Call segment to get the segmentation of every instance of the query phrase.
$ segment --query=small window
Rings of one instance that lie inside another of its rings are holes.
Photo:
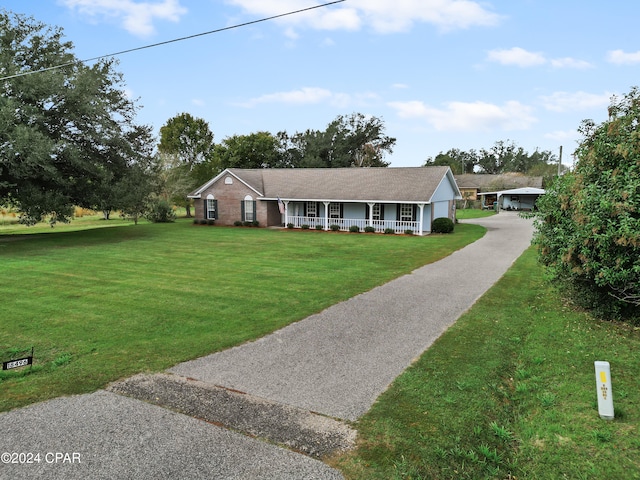
[[[206,203],[206,207],[205,218],[208,219],[217,219],[217,200],[213,199],[215,198],[211,194],[207,196]]]
[[[225,179],[224,183],[227,185],[232,185],[233,183],[233,178],[230,176],[226,176]]]
[[[252,222],[256,220],[255,213],[255,202],[251,196],[247,195],[243,202],[243,210],[244,214],[242,219],[247,222]]]

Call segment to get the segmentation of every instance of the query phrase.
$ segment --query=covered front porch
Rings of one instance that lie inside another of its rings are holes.
[[[370,226],[374,228],[377,233],[383,233],[388,229],[393,229],[395,233],[404,233],[408,230],[420,235],[420,222],[412,221],[401,221],[379,220],[370,221],[362,219],[357,219],[335,218],[330,219],[328,225],[326,219],[320,219],[315,217],[291,216],[286,220],[285,225],[292,224],[294,228],[304,228],[301,226],[306,225],[311,229],[331,230],[332,225],[337,225],[341,231],[349,231],[352,226],[357,226],[360,231],[364,231],[366,227]]]
[[[279,200],[279,206],[283,221],[281,225],[296,228],[349,231],[354,225],[360,231],[364,231],[368,227],[372,227],[374,231],[382,233],[391,230],[395,233],[402,234],[410,231],[419,236],[430,231],[431,223],[431,205],[427,203],[403,203],[399,204],[370,202],[356,203],[358,202],[304,201]]]

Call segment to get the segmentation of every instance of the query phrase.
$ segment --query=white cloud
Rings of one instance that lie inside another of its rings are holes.
[[[352,106],[364,106],[369,101],[378,97],[374,94],[370,93],[363,93],[354,95],[340,92],[336,93],[323,88],[313,87],[304,87],[296,90],[266,94],[235,105],[251,108],[261,104],[281,104],[297,106],[305,105],[328,104],[335,107],[344,108]]]
[[[593,68],[592,64],[586,61],[576,59],[570,57],[551,59],[551,66],[558,68],[565,68],[584,69]]]
[[[622,50],[615,50],[613,51],[609,51],[607,55],[607,61],[619,65],[632,65],[640,63],[640,51],[629,53],[627,53]]]
[[[69,8],[89,17],[103,17],[115,19],[122,23],[124,29],[137,36],[149,36],[155,32],[153,24],[154,20],[159,19],[177,22],[188,10],[180,5],[180,0],[163,0],[159,2],[137,2],[133,0],[62,0],[63,4]]]
[[[468,28],[474,26],[493,26],[499,23],[503,17],[485,8],[482,2],[466,0],[372,0],[348,0],[350,1],[280,18],[280,22],[299,27],[306,27],[319,30],[359,30],[365,25],[380,33],[407,32],[415,23],[428,23],[445,30]],[[309,2],[301,0],[229,0],[228,3],[241,7],[250,15],[272,16],[309,7]]]
[[[555,68],[564,68],[583,69],[592,68],[592,65],[588,62],[570,57],[557,58],[553,59],[548,59],[543,53],[537,52],[531,52],[519,47],[514,47],[510,49],[497,49],[489,51],[487,56],[487,60],[505,65],[513,65],[524,68],[544,65],[549,64]]]
[[[502,17],[485,8],[481,2],[466,0],[397,0],[393,1],[383,0],[350,0],[350,5],[355,5],[374,30],[381,33],[388,33],[406,31],[410,30],[414,23],[426,23],[434,25],[444,30],[463,29],[475,26],[495,26],[501,21]]]
[[[527,51],[519,47],[515,47],[510,49],[501,49],[493,50],[488,52],[488,60],[503,64],[504,65],[515,65],[521,67],[531,67],[545,64],[547,61],[545,57],[540,53]]]
[[[577,130],[567,130],[569,131],[558,130],[544,134],[544,138],[558,142],[562,142],[573,141],[579,138],[579,134]]]
[[[423,119],[434,128],[439,131],[487,131],[499,129],[504,130],[527,130],[536,120],[531,113],[531,108],[515,101],[510,101],[501,106],[480,101],[471,103],[461,102],[451,102],[446,104],[446,108],[438,109],[427,105],[420,101],[412,101],[408,102],[392,102],[388,105],[394,109],[401,118],[419,118]]]
[[[543,103],[544,107],[548,110],[556,112],[566,112],[586,110],[597,108],[605,108],[609,105],[612,93],[607,92],[600,94],[592,94],[580,91],[578,92],[556,92],[551,95],[540,97]]]

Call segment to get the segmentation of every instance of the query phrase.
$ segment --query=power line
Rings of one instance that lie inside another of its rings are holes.
[[[85,63],[110,57],[113,57],[133,52],[151,48],[208,35],[251,25],[276,19],[328,6],[344,2],[345,0],[336,0],[331,2],[326,3],[264,18],[235,25],[205,32],[156,43],[99,56],[83,60],[80,60],[37,70],[24,72],[4,77],[0,77],[0,81],[53,70],[80,63]]]

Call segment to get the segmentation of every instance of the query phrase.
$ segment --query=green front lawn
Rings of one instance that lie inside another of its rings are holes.
[[[459,220],[472,219],[477,218],[481,218],[495,215],[497,213],[493,210],[471,209],[456,209],[456,218]]]
[[[640,392],[638,380],[640,369],[640,329],[596,320],[564,303],[556,290],[545,279],[534,249],[530,248],[492,289],[485,295],[423,354],[421,358],[401,375],[356,425],[359,432],[358,450],[334,461],[350,479],[501,479],[640,479]],[[598,414],[594,363],[597,359],[610,362],[616,420],[601,420]]]
[[[144,371],[160,371],[178,363],[251,340],[445,256],[482,236],[485,229],[472,225],[457,225],[454,235],[404,236],[201,226],[184,219],[172,224],[132,224],[120,220],[94,221],[100,225],[113,227],[71,231],[73,225],[9,234],[0,235],[0,293],[0,355],[3,361],[18,357],[35,348],[35,366],[0,373],[0,411],[59,396],[94,391],[112,381]]]

